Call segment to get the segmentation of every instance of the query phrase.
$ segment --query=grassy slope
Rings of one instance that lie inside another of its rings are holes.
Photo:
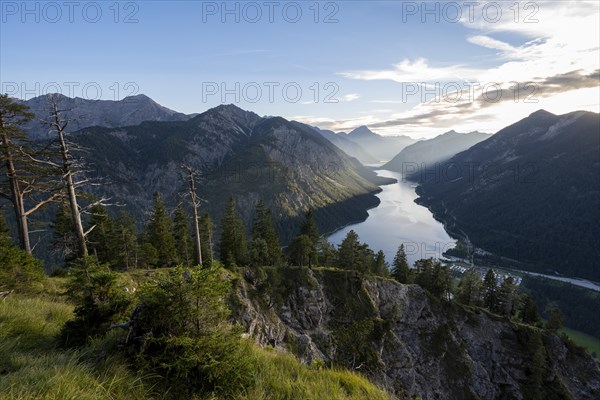
[[[561,331],[568,335],[576,344],[580,346],[585,348],[590,354],[595,353],[596,357],[600,357],[600,340],[597,339],[585,333],[566,327],[562,327]]]
[[[0,302],[0,399],[140,399],[161,398],[161,394],[152,392],[151,377],[140,377],[128,368],[125,359],[114,356],[105,356],[104,349],[115,345],[114,337],[109,337],[79,351],[67,351],[56,348],[54,338],[64,322],[71,317],[73,307],[56,297],[27,297],[13,294]],[[239,397],[238,400],[296,399],[329,399],[333,400],[360,399],[390,399],[387,395],[360,376],[349,372],[329,369],[317,370],[305,366],[292,356],[253,346],[256,369],[255,386]]]

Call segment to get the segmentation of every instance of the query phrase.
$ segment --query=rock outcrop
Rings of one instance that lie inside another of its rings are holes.
[[[528,399],[533,392],[545,398],[597,399],[600,392],[600,373],[596,361],[583,350],[547,331],[513,322],[487,312],[437,300],[429,296],[419,286],[400,284],[392,280],[372,277],[365,278],[354,272],[329,269],[287,269],[262,269],[246,273],[245,279],[237,284],[234,302],[235,317],[258,343],[291,351],[308,363],[318,359],[361,372],[400,398],[445,399]]]

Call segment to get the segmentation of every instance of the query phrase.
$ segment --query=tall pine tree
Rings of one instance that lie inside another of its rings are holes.
[[[173,234],[176,244],[177,262],[186,266],[190,266],[194,261],[194,244],[190,230],[189,223],[189,219],[183,207],[179,206],[175,212],[173,220]]]
[[[59,203],[56,213],[51,225],[53,232],[51,247],[53,253],[58,256],[58,258],[66,263],[70,263],[76,259],[78,255],[78,242],[75,227],[70,210],[69,205],[66,201]]]
[[[245,226],[241,217],[237,209],[236,202],[234,197],[230,197],[225,213],[221,221],[220,254],[221,261],[228,267],[232,267],[247,264],[247,243]]]
[[[392,277],[401,283],[409,283],[410,269],[407,260],[404,244],[401,244],[398,249],[393,262],[393,267],[391,273]]]
[[[493,312],[497,312],[497,307],[498,301],[497,294],[498,288],[496,276],[492,269],[489,269],[486,274],[483,281],[483,289],[484,305],[489,311]]]
[[[137,238],[137,231],[134,217],[130,214],[124,211],[119,212],[119,213],[116,225],[117,249],[117,267],[126,270],[138,267],[139,249]]]
[[[261,199],[256,206],[253,223],[251,252],[253,263],[260,265],[266,265],[275,266],[279,264],[281,256],[281,252],[279,238],[273,224],[272,217],[270,209],[266,208]]]
[[[304,221],[300,225],[299,235],[303,235],[307,236],[310,240],[311,245],[309,255],[309,265],[313,265],[318,263],[318,250],[319,232],[312,209],[310,209],[306,212]]]
[[[91,207],[91,216],[86,227],[89,232],[87,236],[88,244],[88,250],[91,254],[95,255],[100,263],[108,263],[113,266],[117,261],[118,255],[117,238],[113,221],[104,206],[98,204]]]
[[[148,243],[152,245],[157,251],[157,260],[158,266],[169,266],[174,264],[177,258],[177,253],[175,241],[173,235],[173,223],[168,213],[163,199],[161,193],[154,193],[154,208],[151,219],[147,227],[147,237]]]
[[[459,283],[456,298],[460,303],[471,306],[480,306],[482,299],[482,282],[480,274],[473,268],[469,268],[463,275]]]
[[[214,255],[214,249],[213,251],[214,243],[213,235],[214,229],[214,225],[210,216],[207,212],[202,217],[200,223],[200,230],[203,262],[203,265],[210,266],[212,263]]]

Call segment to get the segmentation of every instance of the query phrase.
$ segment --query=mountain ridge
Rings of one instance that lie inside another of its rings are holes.
[[[508,261],[515,260],[520,268],[537,272],[556,273],[600,281],[596,260],[600,258],[600,229],[594,221],[600,220],[600,162],[599,115],[591,112],[577,111],[562,115],[555,115],[546,111],[539,111],[497,132],[491,137],[454,156],[445,165],[453,165],[458,173],[451,177],[438,173],[427,179],[417,176],[413,178],[422,181],[418,189],[419,202],[429,207],[437,218],[445,222],[448,229],[456,237],[466,236],[476,246]]]
[[[461,133],[451,130],[430,139],[419,141],[406,147],[391,160],[381,168],[399,172],[410,172],[416,169],[430,169],[434,168],[436,164],[446,161],[456,154],[490,137],[490,135],[476,131],[465,133]]]
[[[78,97],[73,98],[57,93],[53,93],[32,98],[28,100],[16,100],[28,106],[31,112],[38,117],[25,126],[25,130],[32,139],[44,139],[49,137],[48,128],[39,123],[39,119],[46,119],[48,114],[48,96],[54,96],[65,110],[65,116],[71,119],[70,128],[75,131],[93,126],[101,126],[113,128],[123,126],[138,125],[145,121],[184,121],[193,117],[172,110],[159,104],[149,97],[143,94],[125,97],[121,100],[91,100]]]
[[[285,241],[294,234],[297,221],[308,208],[313,208],[322,221],[321,231],[326,232],[367,217],[367,209],[377,206],[378,200],[374,195],[381,190],[378,185],[392,182],[383,179],[335,146],[312,128],[279,117],[265,118],[232,105],[216,107],[186,121],[146,121],[139,125],[115,128],[91,127],[82,130],[72,137],[85,148],[91,149],[92,162],[98,175],[107,177],[110,183],[102,187],[103,194],[124,202],[135,212],[149,208],[152,192],[162,191],[168,201],[176,203],[185,186],[179,175],[179,165],[190,165],[202,174],[204,181],[199,187],[201,195],[208,203],[205,209],[218,218],[223,210],[223,198],[234,195],[244,218],[250,221],[255,202],[262,198],[268,207],[272,207],[275,220],[281,221],[279,227]]]

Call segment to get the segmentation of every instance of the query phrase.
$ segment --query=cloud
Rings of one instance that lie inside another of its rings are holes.
[[[476,130],[494,132],[540,108],[548,108],[547,104],[556,104],[552,102],[543,104],[544,99],[558,99],[558,103],[569,104],[570,109],[558,109],[558,113],[572,111],[576,103],[572,100],[587,91],[597,89],[600,81],[600,69],[587,74],[584,70],[576,70],[543,78],[527,83],[499,86],[488,86],[484,92],[482,87],[476,90],[464,89],[457,93],[451,93],[446,97],[441,95],[417,105],[406,111],[394,114],[385,118],[372,116],[379,110],[371,110],[368,116],[340,120],[330,119],[321,119],[307,116],[297,117],[304,122],[336,131],[352,129],[361,125],[367,125],[381,133],[387,134],[412,133],[413,138],[419,135],[431,135],[432,130],[436,130],[440,133],[451,128],[466,131]],[[449,100],[457,98],[459,93],[461,100],[456,102]]]
[[[442,67],[430,67],[426,59],[420,58],[413,61],[405,59],[399,63],[395,64],[391,70],[375,70],[353,71],[341,72],[337,74],[350,79],[367,80],[390,80],[398,82],[426,82],[446,80],[454,80],[458,79],[463,80],[474,79],[479,71],[460,65],[453,65]]]
[[[482,10],[486,3],[481,3],[473,14],[477,17],[470,22],[465,14],[461,23],[471,31],[464,38],[470,44],[498,51],[492,60],[496,66],[484,68],[471,67],[466,63],[431,61],[424,58],[405,59],[387,68],[364,70],[343,71],[338,74],[349,79],[369,81],[377,80],[424,85],[429,90],[437,84],[452,83],[463,89],[448,94],[446,98],[440,95],[426,97],[419,95],[410,99],[389,97],[369,101],[378,104],[417,104],[402,112],[390,115],[369,125],[390,132],[394,129],[416,130],[470,125],[475,129],[481,128],[476,124],[485,124],[482,129],[494,131],[540,108],[545,108],[558,113],[580,108],[598,112],[600,88],[600,23],[600,8],[597,1],[521,2],[512,2],[499,3],[502,7],[502,19],[493,23],[486,19]],[[487,87],[484,95],[481,89],[469,91],[468,87]],[[452,93],[461,95],[460,101],[451,101]]]
[[[356,100],[360,98],[360,95],[356,93],[353,93],[349,94],[342,96],[341,101],[347,102],[351,102]]]
[[[472,36],[468,38],[469,42],[480,46],[492,49],[500,50],[504,52],[510,53],[518,51],[517,49],[509,44],[496,39],[494,39],[488,36],[482,35],[475,35],[477,36]]]

